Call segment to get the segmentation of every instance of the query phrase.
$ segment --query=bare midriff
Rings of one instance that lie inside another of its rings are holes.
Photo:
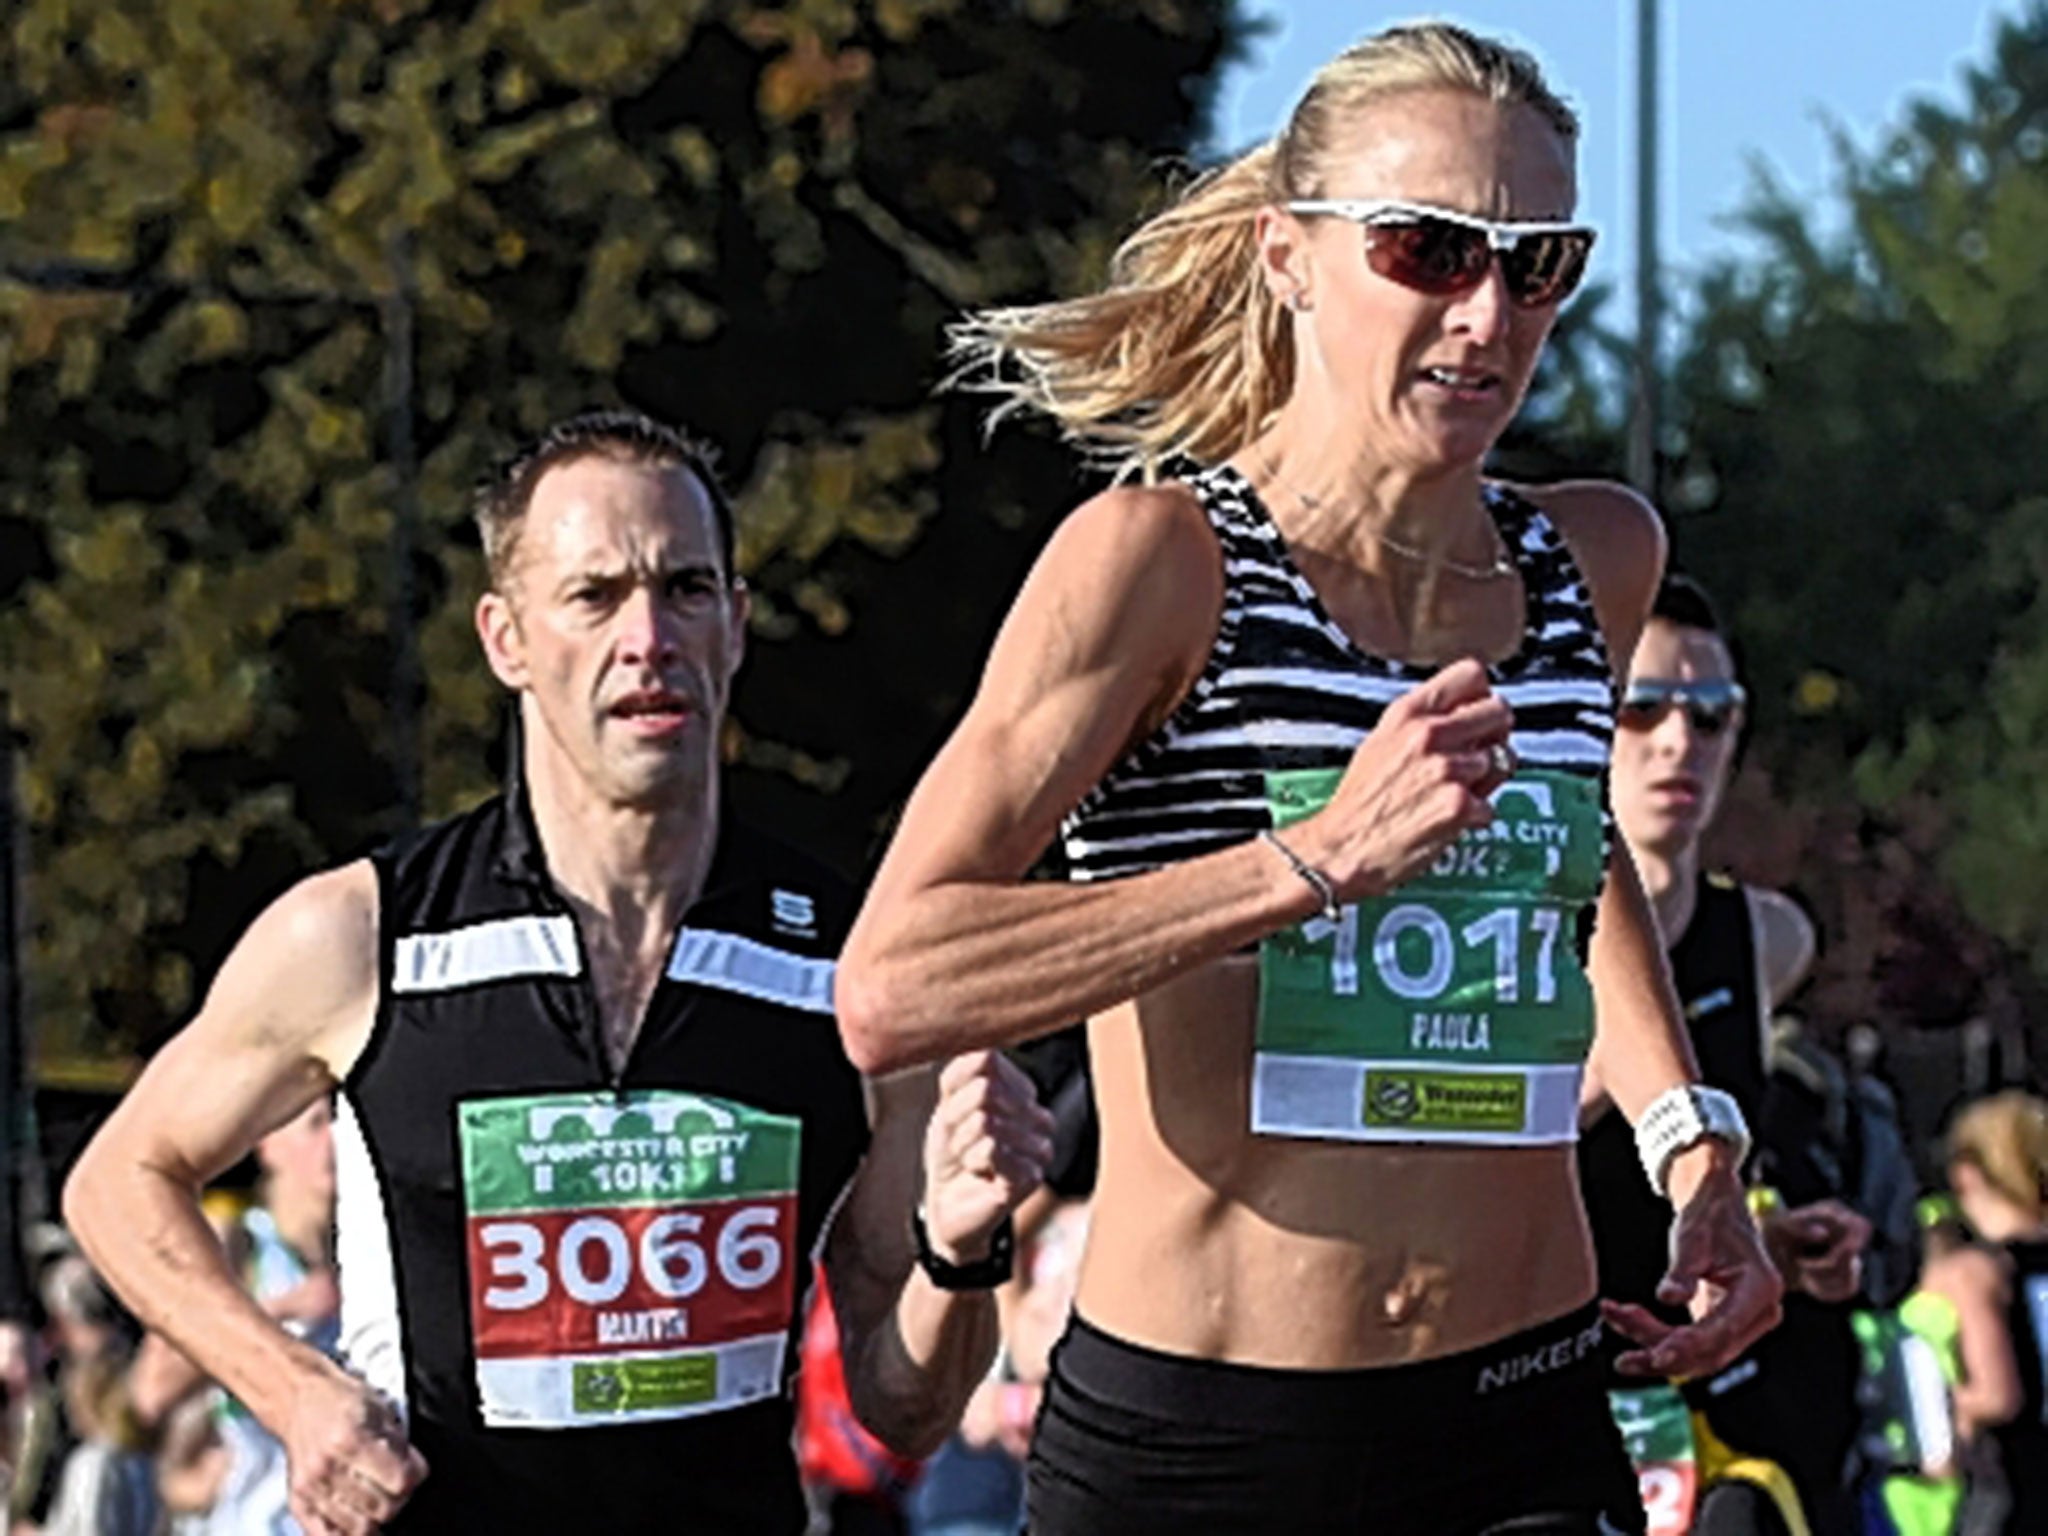
[[[1091,1021],[1090,1041],[1102,1140],[1099,1178],[1076,1306],[1090,1323],[1129,1342],[1191,1357],[1294,1369],[1381,1367],[1435,1358],[1488,1344],[1578,1308],[1595,1294],[1595,1271],[1569,1146],[1513,1147],[1366,1144],[1253,1135],[1249,1127],[1249,1089],[1258,980],[1256,955],[1244,952],[1206,965]]]

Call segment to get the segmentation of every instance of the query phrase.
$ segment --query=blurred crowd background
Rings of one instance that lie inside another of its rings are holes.
[[[986,434],[974,399],[944,394],[943,326],[962,309],[1075,289],[1214,136],[1218,81],[1261,22],[1237,0],[16,0],[0,10],[0,979],[0,1319],[1,1446],[20,1522],[56,1521],[65,1446],[95,1446],[93,1485],[171,1507],[231,1450],[196,1384],[166,1381],[51,1217],[53,1186],[97,1115],[189,1010],[236,932],[291,878],[485,793],[502,763],[503,708],[470,636],[480,566],[466,488],[504,447],[576,408],[623,402],[709,435],[740,503],[740,564],[755,592],[753,647],[727,745],[738,809],[862,873],[898,800],[963,702],[996,620],[1056,517],[1091,487],[1061,444],[1023,426]],[[1801,896],[1822,932],[1820,963],[1785,1032],[1837,1134],[1866,1115],[1896,1142],[1888,1233],[1902,1257],[1873,1306],[1910,1289],[1918,1234],[1896,1211],[1943,1181],[1942,1130],[1963,1103],[2041,1079],[2048,1038],[2048,178],[2048,6],[2006,14],[1982,51],[1860,143],[1844,138],[1824,196],[1757,183],[1739,252],[1684,266],[1647,484],[1669,517],[1675,561],[1720,595],[1754,697],[1742,771],[1709,860]],[[1619,473],[1626,459],[1632,355],[1610,267],[1567,311],[1498,471],[1512,479]],[[1014,1451],[1028,1405],[990,1390],[968,1448]],[[271,1197],[254,1167],[221,1196],[224,1233]]]

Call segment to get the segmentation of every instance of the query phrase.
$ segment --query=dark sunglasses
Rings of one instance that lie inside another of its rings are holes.
[[[1563,302],[1580,284],[1596,235],[1590,227],[1558,222],[1497,222],[1427,205],[1388,200],[1319,199],[1290,201],[1286,206],[1296,214],[1323,214],[1349,219],[1364,226],[1367,264],[1376,274],[1427,296],[1449,298],[1469,293],[1484,281],[1497,254],[1500,259],[1510,301],[1522,308],[1539,308]]]
[[[1726,729],[1747,705],[1747,691],[1736,682],[1721,680],[1681,681],[1646,679],[1630,682],[1619,705],[1618,721],[1629,728],[1646,729],[1659,725],[1673,707],[1684,707],[1693,730],[1704,736],[1716,736]]]

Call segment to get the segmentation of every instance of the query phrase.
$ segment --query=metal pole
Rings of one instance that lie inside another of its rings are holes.
[[[1628,445],[1627,474],[1633,485],[1654,501],[1659,499],[1658,450],[1661,380],[1659,341],[1663,313],[1658,235],[1659,139],[1658,77],[1659,73],[1658,0],[1638,0],[1637,63],[1637,329],[1634,370],[1634,398]]]
[[[416,450],[414,434],[415,358],[415,298],[408,237],[402,232],[391,239],[387,251],[391,282],[381,310],[385,349],[384,388],[386,450],[392,467],[394,520],[388,629],[391,647],[390,744],[401,828],[417,826],[421,812],[420,712],[422,687],[415,605],[414,566],[419,534]]]
[[[27,1028],[23,1015],[19,960],[20,910],[18,899],[21,842],[15,784],[14,740],[10,699],[0,691],[0,1320],[25,1318],[29,1313],[23,1244],[28,1223],[43,1204],[30,1190],[41,1164],[30,1139],[33,1117],[28,1099]]]

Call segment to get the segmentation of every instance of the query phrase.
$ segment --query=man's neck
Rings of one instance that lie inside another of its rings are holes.
[[[707,771],[701,792],[693,793],[678,785],[678,793],[655,805],[620,804],[603,799],[572,774],[559,771],[542,755],[530,751],[525,765],[529,802],[551,877],[562,894],[583,911],[610,926],[621,949],[629,953],[649,943],[663,945],[702,891],[716,847],[719,818],[718,778],[715,769]]]
[[[1650,900],[1663,944],[1667,950],[1675,949],[1684,936],[1694,915],[1697,902],[1698,855],[1696,846],[1688,845],[1672,853],[1640,848],[1634,850],[1635,859],[1646,893]]]

